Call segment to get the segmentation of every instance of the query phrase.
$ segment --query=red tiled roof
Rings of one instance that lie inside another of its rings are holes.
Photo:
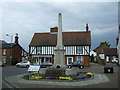
[[[91,45],[91,38],[90,31],[86,31],[82,32],[63,32],[63,45]],[[56,45],[57,43],[57,34],[45,33],[35,33],[29,45],[30,46],[41,46]]]
[[[110,56],[116,56],[117,54],[117,48],[104,48],[104,54]]]
[[[110,48],[106,45],[102,45],[100,46],[99,46],[92,51],[94,51],[99,54],[102,53],[103,53],[103,49],[106,48]]]

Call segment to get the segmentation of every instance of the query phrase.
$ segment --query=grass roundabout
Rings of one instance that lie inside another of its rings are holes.
[[[66,81],[70,81],[83,80],[93,79],[94,77],[93,73],[89,72],[80,72],[75,75],[71,75],[67,76],[68,75],[60,76],[56,76],[58,77],[52,76],[48,76],[41,74],[37,72],[31,72],[30,74],[26,74],[21,77],[22,78],[26,80],[55,80]]]

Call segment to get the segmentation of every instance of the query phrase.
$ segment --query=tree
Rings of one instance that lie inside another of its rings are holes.
[[[18,57],[17,56],[13,56],[11,60],[12,61],[12,65],[16,65],[14,64],[18,63]]]
[[[110,43],[105,41],[106,42],[102,42],[101,41],[100,46],[105,45],[109,47],[112,45]]]
[[[92,54],[90,58],[91,58],[91,62],[94,62],[94,55]]]

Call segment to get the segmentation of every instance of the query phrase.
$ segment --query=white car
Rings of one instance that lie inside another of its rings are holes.
[[[30,65],[30,61],[23,61],[21,62],[16,64],[16,67],[24,67],[28,68]]]
[[[118,58],[115,58],[111,61],[114,63],[118,63]]]

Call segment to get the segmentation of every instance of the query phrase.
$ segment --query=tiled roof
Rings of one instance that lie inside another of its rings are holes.
[[[8,43],[3,40],[0,40],[0,48],[2,48],[2,44],[6,44]]]
[[[13,48],[14,44],[15,46],[15,43],[11,43],[13,44],[5,42],[4,40],[0,40],[0,48],[11,48],[11,44]]]
[[[4,44],[3,42],[2,47],[3,48],[11,48],[12,45],[12,47],[16,44],[14,43],[10,44],[12,43],[8,43]]]
[[[81,31],[77,32],[63,32],[63,45],[91,45],[91,38],[90,31],[86,31],[80,32]],[[29,45],[32,46],[40,46],[47,45],[45,46],[50,45],[56,45],[57,43],[57,34],[45,33],[35,33]]]
[[[106,48],[110,48],[106,45],[102,45],[100,46],[99,46],[92,51],[94,51],[99,54],[102,53],[103,53],[103,49]]]
[[[8,43],[4,41],[5,40],[0,40],[0,45],[3,44]]]
[[[117,53],[117,48],[104,48],[104,54],[110,56],[114,56],[115,55],[116,57]]]

